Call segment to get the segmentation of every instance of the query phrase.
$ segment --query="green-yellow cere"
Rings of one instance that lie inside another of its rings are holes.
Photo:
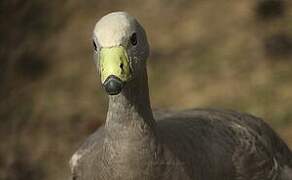
[[[100,68],[101,78],[102,84],[110,75],[114,75],[119,78],[124,82],[128,81],[131,77],[129,62],[128,58],[127,53],[124,47],[120,46],[116,47],[106,48],[101,48],[100,55]]]

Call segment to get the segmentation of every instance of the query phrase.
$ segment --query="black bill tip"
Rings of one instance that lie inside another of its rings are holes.
[[[124,86],[124,84],[121,79],[113,75],[110,75],[105,81],[103,84],[103,86],[106,91],[109,95],[115,95],[119,94]]]

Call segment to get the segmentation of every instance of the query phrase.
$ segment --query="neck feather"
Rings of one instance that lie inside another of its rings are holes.
[[[111,168],[116,170],[110,172],[112,177],[116,177],[120,180],[120,175],[124,173],[129,174],[130,179],[140,179],[142,171],[151,172],[153,167],[151,164],[153,164],[156,156],[157,146],[155,132],[155,122],[152,114],[149,97],[149,93],[147,81],[146,68],[143,76],[135,79],[128,83],[120,94],[115,96],[109,96],[109,107],[105,127],[105,137],[103,147],[103,158],[105,158],[106,165],[110,164]],[[127,172],[123,171],[127,168]],[[146,163],[140,163],[142,162],[148,162]]]
[[[138,77],[133,80],[126,85],[123,90],[119,95],[109,96],[109,104],[106,122],[105,129],[106,127],[107,132],[112,133],[123,133],[129,135],[132,133],[149,133],[146,131],[150,131],[154,129],[155,123],[152,112],[150,102],[149,94],[147,73],[145,68],[143,73]]]

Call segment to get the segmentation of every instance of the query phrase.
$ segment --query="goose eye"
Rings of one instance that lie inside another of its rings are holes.
[[[137,37],[136,33],[133,33],[131,37],[130,36],[130,40],[131,44],[135,46],[137,43]]]
[[[93,41],[94,50],[97,51],[97,46],[94,40]]]

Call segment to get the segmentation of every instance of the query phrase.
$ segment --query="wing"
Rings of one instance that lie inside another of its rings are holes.
[[[221,162],[213,167],[217,167],[223,164],[225,164],[227,168],[231,162],[237,180],[256,180],[260,179],[271,180],[275,180],[280,177],[283,167],[291,162],[291,152],[288,147],[268,125],[261,119],[250,115],[227,110],[205,109],[195,109],[177,113],[171,112],[158,112],[155,117],[159,118],[157,123],[161,126],[165,126],[166,131],[174,131],[170,134],[175,134],[173,139],[184,134],[184,138],[179,141],[183,143],[188,140],[185,144],[192,145],[191,149],[204,149],[209,151],[204,158],[210,161],[219,160],[218,157],[225,157],[225,163]],[[187,152],[187,146],[183,147]],[[230,157],[232,161],[228,161]],[[205,161],[200,162],[205,164]],[[199,158],[198,156],[193,159]],[[171,137],[166,138],[171,139]],[[226,152],[231,151],[231,153]]]
[[[73,180],[78,179],[82,170],[83,169],[87,167],[82,167],[89,165],[88,160],[91,160],[95,158],[99,153],[101,149],[100,146],[102,144],[104,137],[104,127],[102,126],[86,139],[85,141],[78,149],[73,155],[69,163],[71,169],[72,177]],[[88,162],[86,163],[81,163],[83,162]]]

